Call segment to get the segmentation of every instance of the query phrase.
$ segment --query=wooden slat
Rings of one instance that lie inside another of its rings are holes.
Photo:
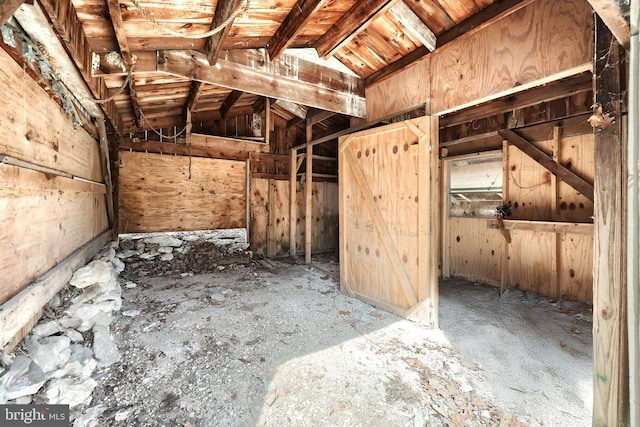
[[[313,206],[312,202],[313,186],[313,146],[307,144],[305,160],[306,158],[305,185],[305,255],[305,261],[307,265],[311,264],[312,246],[312,212]],[[305,138],[308,143],[312,138],[312,125],[308,120],[305,129]]]
[[[502,130],[498,133],[508,141],[541,165],[546,168],[560,179],[570,185],[579,192],[593,202],[594,196],[593,185],[586,181],[581,177],[577,175],[569,169],[551,159],[546,153],[539,149],[511,130]]]
[[[346,13],[316,42],[315,46],[320,56],[325,58],[331,55],[352,37],[358,34],[361,27],[365,24],[384,7],[391,1],[389,0],[374,0],[369,2],[359,1]]]
[[[365,105],[364,98],[353,93],[331,90],[323,87],[321,81],[315,84],[296,80],[287,77],[283,77],[275,72],[269,72],[222,59],[219,59],[215,67],[209,66],[202,54],[195,52],[173,51],[164,51],[159,53],[158,71],[201,81],[268,97],[278,98],[322,109],[359,117],[365,117]]]
[[[85,265],[111,238],[111,231],[106,231],[80,247],[46,273],[32,283],[0,307],[0,348],[5,348],[6,343],[15,342],[23,337],[15,337],[19,334],[26,335],[25,326],[36,313],[40,313],[42,309],[60,289],[64,287],[71,278],[75,270]]]
[[[276,60],[282,52],[292,44],[304,26],[323,3],[323,0],[299,0],[293,6],[290,11],[268,43],[268,50],[271,60]]]
[[[230,149],[253,152],[269,152],[269,148],[268,144],[241,139],[217,136],[192,133],[186,137],[186,142],[196,145],[212,148],[221,148]]]
[[[297,203],[296,199],[297,181],[296,175],[297,171],[297,150],[293,149],[290,152],[290,170],[289,177],[290,181],[289,204],[289,236],[290,256],[296,256],[297,250],[296,242],[297,238]]]
[[[400,1],[390,8],[390,12],[399,22],[405,26],[405,30],[410,33],[415,37],[426,47],[432,52],[436,46],[436,36],[404,2]]]
[[[146,152],[160,154],[170,154],[175,155],[217,159],[238,160],[246,160],[249,156],[250,152],[236,149],[215,147],[207,147],[196,145],[167,143],[152,141],[142,141],[136,142],[130,139],[123,138],[119,146],[121,150],[131,150],[135,152]]]

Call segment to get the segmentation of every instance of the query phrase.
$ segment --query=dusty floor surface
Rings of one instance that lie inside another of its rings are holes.
[[[499,300],[495,289],[448,282],[441,287],[441,331],[432,331],[339,293],[337,262],[320,257],[311,268],[284,260],[266,268],[259,264],[226,266],[213,273],[188,276],[122,277],[124,307],[111,327],[123,359],[98,381],[92,405],[105,404],[108,408],[100,418],[105,425],[140,426],[446,426],[590,425],[590,325],[588,314],[577,316],[576,306],[554,305],[537,297],[515,291]]]

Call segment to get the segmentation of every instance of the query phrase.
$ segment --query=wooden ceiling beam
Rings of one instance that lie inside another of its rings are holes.
[[[629,4],[623,0],[588,0],[589,3],[605,24],[609,29],[619,43],[625,48],[629,48],[630,44],[630,38],[629,13],[630,13]]]
[[[227,114],[239,100],[244,93],[243,91],[236,90],[232,90],[231,92],[223,102],[220,111],[220,115],[222,118],[226,118]]]
[[[204,51],[210,65],[214,65],[216,62],[222,49],[224,43],[228,36],[233,24],[233,20],[226,25],[226,26],[223,30],[209,37],[206,42]],[[217,4],[211,26],[211,29],[216,28],[228,20],[237,8],[240,7],[242,0],[219,0]]]
[[[469,36],[482,29],[528,5],[535,0],[503,0],[493,3],[457,25],[437,36],[436,44],[436,48],[439,48],[461,36]],[[415,50],[389,65],[364,79],[364,83],[365,87],[397,73],[406,67],[430,53],[429,49],[423,46]]]
[[[412,9],[408,7],[404,1],[400,1],[390,8],[390,12],[399,22],[405,26],[407,32],[411,33],[418,40],[430,51],[434,50],[436,46],[436,36],[426,24],[416,15]]]
[[[130,51],[122,17],[119,0],[107,0],[110,17],[122,58],[125,66],[128,72],[132,72],[135,64],[135,61]],[[141,127],[141,120],[142,114],[139,101],[136,93],[134,77],[132,75],[129,85],[129,95],[135,117],[134,120],[137,127]]]
[[[105,84],[104,79],[92,77],[92,53],[88,39],[73,4],[70,0],[41,0],[39,3],[51,22],[54,30],[70,55],[92,95],[97,99],[106,98],[112,94]],[[123,124],[115,100],[100,104],[100,108],[116,132],[122,133]]]
[[[322,74],[314,74],[318,81],[310,82],[292,77],[289,73],[291,66],[281,59],[272,64],[260,63],[256,64],[250,61],[243,63],[229,61],[221,58],[215,66],[210,66],[204,55],[195,51],[159,51],[157,71],[173,75],[276,99],[281,99],[312,107],[357,117],[366,117],[365,101],[358,88],[353,87],[342,90],[328,89],[324,83]],[[295,71],[302,75],[305,61],[298,60]],[[253,52],[242,52],[250,56]]]
[[[0,0],[0,26],[5,24],[9,20],[24,1],[25,0]],[[33,4],[32,0],[30,3]]]
[[[323,2],[323,0],[298,0],[268,43],[268,50],[271,60],[276,60],[282,52],[292,44],[297,36],[304,26],[309,20],[312,14],[318,10]]]
[[[359,32],[369,21],[373,17],[384,8],[393,6],[398,0],[373,0],[371,1],[357,1],[354,6],[337,21],[317,42],[315,46],[320,57],[325,58],[329,57],[338,49],[358,34]]]
[[[264,97],[260,96],[253,104],[252,107],[253,113],[256,114],[262,113],[265,109],[265,102]]]

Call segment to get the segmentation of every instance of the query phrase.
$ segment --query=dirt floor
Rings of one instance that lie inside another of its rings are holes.
[[[107,406],[100,419],[105,425],[132,426],[498,426],[543,425],[572,426],[590,425],[591,329],[589,306],[569,303],[553,303],[534,295],[511,290],[500,299],[495,289],[451,280],[441,284],[441,331],[432,331],[339,293],[338,264],[327,257],[316,257],[311,267],[288,260],[217,267],[213,273],[139,277],[131,269],[121,276],[124,303],[111,328],[123,358],[98,380],[92,405]]]

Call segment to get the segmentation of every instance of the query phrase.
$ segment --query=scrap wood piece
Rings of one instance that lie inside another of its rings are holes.
[[[519,135],[511,130],[499,130],[498,132],[501,136],[535,161],[555,175],[559,179],[565,182],[581,194],[588,198],[592,203],[594,200],[594,189],[593,185],[582,178],[569,169],[552,159],[547,154]]]

